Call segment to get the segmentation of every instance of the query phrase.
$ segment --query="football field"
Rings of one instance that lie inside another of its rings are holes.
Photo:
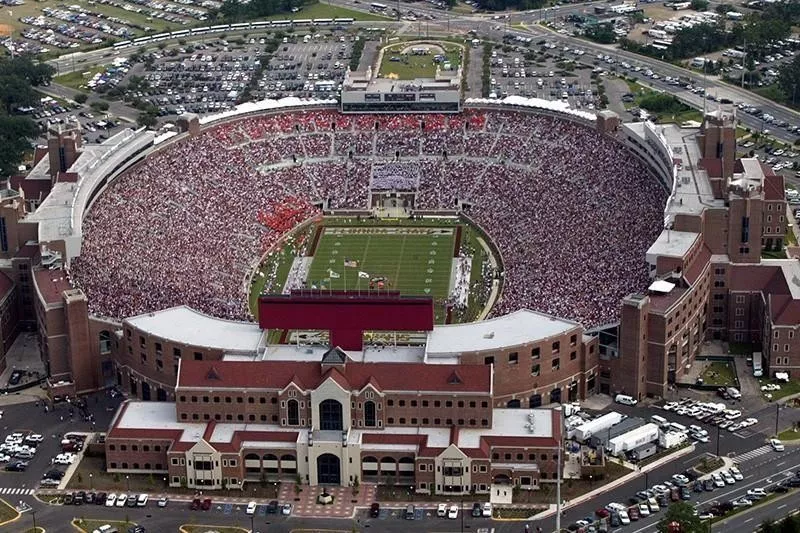
[[[380,289],[397,290],[406,295],[430,295],[438,302],[447,297],[450,287],[456,231],[455,227],[438,228],[407,226],[363,226],[359,227],[322,227],[307,279],[307,286],[337,290],[359,290]],[[437,315],[441,306],[437,305]]]

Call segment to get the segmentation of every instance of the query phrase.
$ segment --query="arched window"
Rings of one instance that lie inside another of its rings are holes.
[[[100,354],[107,354],[111,352],[111,344],[112,340],[111,333],[108,331],[104,330],[99,333],[99,348]]]
[[[258,455],[259,454],[250,453],[245,456],[245,460],[252,460],[259,461],[260,459]]]
[[[289,425],[299,425],[299,404],[297,400],[289,400],[287,403],[287,417]]]
[[[374,401],[366,401],[364,404],[364,425],[367,427],[373,427],[377,425],[376,418],[376,407]]]
[[[325,430],[337,430],[341,431],[343,429],[342,406],[339,401],[332,399],[321,401],[319,408],[320,412],[320,429]]]

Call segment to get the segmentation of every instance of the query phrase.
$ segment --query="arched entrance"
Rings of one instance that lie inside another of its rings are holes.
[[[320,411],[320,430],[337,430],[341,431],[343,429],[342,410],[342,406],[340,402],[332,399],[321,401],[319,409]]]
[[[562,392],[560,388],[556,388],[550,392],[550,403],[561,403],[561,392]]]
[[[341,485],[340,464],[340,459],[336,455],[330,454],[323,454],[317,458],[317,470],[318,484],[323,485]]]
[[[507,408],[521,408],[521,401],[518,399],[512,399],[507,402]]]

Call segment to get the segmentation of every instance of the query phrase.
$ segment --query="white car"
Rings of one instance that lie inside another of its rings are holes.
[[[43,442],[44,438],[41,434],[31,434],[27,436],[25,440],[29,441],[30,442]]]
[[[114,507],[116,503],[117,497],[118,496],[114,493],[109,493],[111,494],[108,494],[106,499],[105,506],[110,507]],[[122,498],[123,500],[124,502],[124,498]]]
[[[747,497],[751,499],[761,499],[766,497],[767,495],[766,491],[762,488],[755,488],[747,491]]]
[[[735,484],[735,482],[736,482],[734,478],[729,472],[724,471],[720,474],[724,480],[726,484],[731,485]]]
[[[649,506],[645,503],[640,503],[638,506],[640,516],[648,516],[650,515],[650,511]]]
[[[119,495],[118,496],[115,504],[116,506],[117,507],[124,507],[126,503],[127,499],[127,495],[123,493]]]
[[[619,518],[622,525],[629,525],[631,522],[630,518],[626,510],[622,509],[624,510],[619,510],[618,513]]]
[[[770,444],[775,452],[782,452],[786,449],[785,448],[782,442],[778,439],[770,439]]]
[[[742,474],[740,470],[739,469],[735,467],[730,467],[729,472],[733,478],[737,481],[741,481],[744,479]]]
[[[685,485],[689,483],[690,482],[689,478],[682,474],[676,474],[672,476],[672,480],[677,484],[680,486],[681,485]]]
[[[292,504],[289,503],[285,503],[281,508],[281,514],[284,516],[288,516],[291,514],[292,508]]]
[[[254,501],[250,501],[252,502],[249,502],[246,508],[246,515],[251,516],[255,514],[257,506],[257,503]]]
[[[662,408],[666,411],[673,411],[677,409],[679,405],[677,402],[667,402]]]
[[[482,507],[482,516],[487,518],[491,518],[493,514],[493,510],[492,505],[490,502],[485,502]]]
[[[745,421],[740,422],[740,424],[744,424],[744,427],[749,427],[757,424],[759,419],[751,417],[744,420]]]
[[[76,457],[75,454],[69,453],[63,453],[56,456],[54,460],[54,464],[67,465],[74,463]]]
[[[725,486],[725,482],[721,476],[717,473],[711,475],[711,478],[715,486],[715,487],[720,488]]]
[[[447,514],[447,505],[444,503],[439,503],[437,507],[437,516],[440,517],[445,517]]]
[[[448,510],[447,514],[447,518],[450,519],[457,519],[459,510],[457,505],[451,505]]]
[[[746,498],[743,497],[738,499],[731,502],[734,507],[748,507],[753,505],[752,501]]]

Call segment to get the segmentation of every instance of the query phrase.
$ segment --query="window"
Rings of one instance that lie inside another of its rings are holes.
[[[556,341],[552,343],[552,351],[554,352],[556,352],[560,351],[560,341]]]
[[[387,400],[387,406],[392,407],[394,405],[394,401],[392,399],[388,399],[390,400]]]
[[[489,357],[485,357],[484,361],[485,365],[493,365],[495,361],[494,360],[494,356],[487,356]]]
[[[417,407],[418,404],[416,400],[411,400],[410,402],[410,406],[413,407]]]
[[[532,366],[532,370],[531,372],[533,376],[539,376],[540,374],[540,364],[533,364]]]
[[[570,354],[570,359],[571,361],[576,359],[577,357],[576,351],[572,351]]]
[[[785,344],[784,347],[784,352],[789,352],[790,348],[790,345],[789,344]]]
[[[445,403],[445,407],[450,408],[454,405],[453,404],[452,401],[448,400]]]
[[[297,400],[292,399],[287,402],[287,416],[289,425],[299,425],[299,404]]]
[[[202,352],[194,352],[194,360],[201,361],[199,360],[203,360],[203,356]]]
[[[532,349],[531,354],[532,359],[534,359],[535,360],[540,358],[540,348],[538,347]]]
[[[428,407],[429,405],[429,401],[427,400],[423,400],[422,403],[422,407]]]
[[[399,403],[399,407],[405,407],[406,403],[405,400],[399,400],[398,405]]]
[[[556,358],[552,360],[552,370],[555,371],[560,369],[560,359],[558,358]]]
[[[518,352],[513,352],[508,355],[508,363],[511,365],[516,365],[518,362]]]
[[[576,334],[572,334],[570,338],[570,346],[575,346],[577,341],[577,336]]]
[[[368,401],[364,403],[364,426],[371,427],[375,427],[377,419],[376,414],[375,403],[372,401]]]
[[[435,400],[434,403],[434,407],[437,408],[441,407],[441,401],[437,400]]]
[[[178,348],[173,348],[173,357],[176,358],[180,358],[181,356],[181,350]]]

